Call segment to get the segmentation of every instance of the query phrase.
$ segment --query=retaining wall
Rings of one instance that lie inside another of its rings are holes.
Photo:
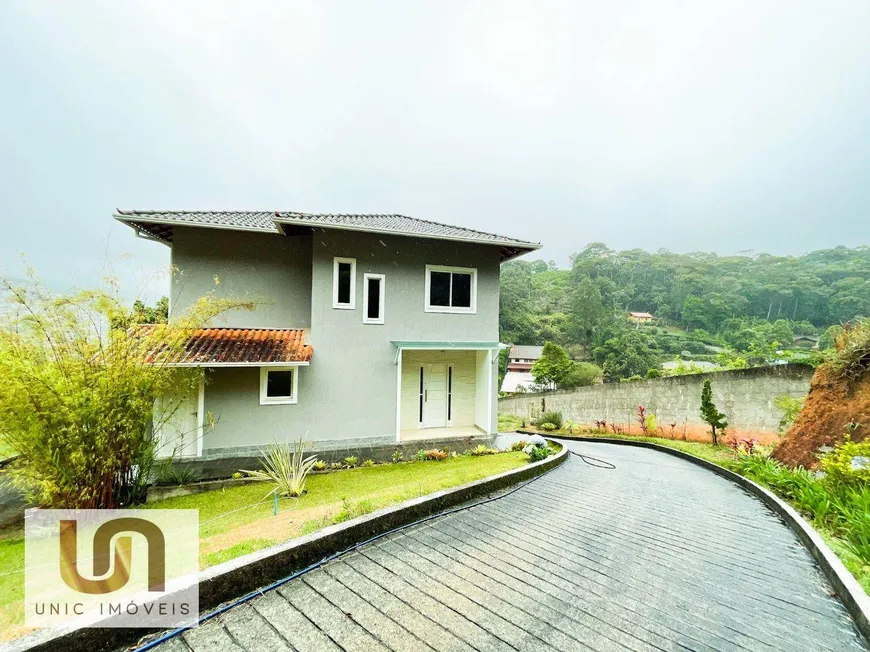
[[[533,419],[543,410],[560,410],[564,418],[592,428],[597,420],[606,420],[608,424],[616,424],[625,432],[641,433],[636,419],[637,406],[642,405],[655,414],[660,429],[657,434],[680,438],[709,440],[708,427],[700,418],[700,397],[704,380],[710,378],[715,402],[719,410],[726,414],[729,422],[728,435],[754,437],[765,443],[772,443],[777,437],[782,411],[774,406],[774,399],[784,395],[799,399],[807,394],[814,369],[808,365],[777,365],[766,367],[589,386],[570,390],[518,395],[499,400],[499,412]]]

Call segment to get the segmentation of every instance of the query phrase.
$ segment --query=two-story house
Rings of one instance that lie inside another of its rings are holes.
[[[203,385],[168,428],[167,440],[182,440],[175,453],[187,457],[248,455],[274,440],[308,439],[317,450],[345,448],[361,442],[370,445],[496,433],[499,278],[500,263],[541,247],[536,243],[398,215],[320,215],[291,212],[202,212],[120,211],[113,217],[135,229],[138,235],[170,246],[173,270],[169,320],[209,291],[217,296],[252,297],[258,300],[257,310],[227,313],[220,323],[194,333],[176,364],[205,368]],[[204,428],[205,414],[214,417],[214,427]]]
[[[501,392],[512,393],[520,391],[531,391],[535,385],[534,377],[531,372],[534,363],[541,357],[543,346],[527,345],[513,345],[509,351],[506,372],[502,383]]]

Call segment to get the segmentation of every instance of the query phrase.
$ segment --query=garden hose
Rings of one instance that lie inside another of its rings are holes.
[[[584,455],[569,449],[570,453],[582,459],[587,465],[607,470],[615,470],[616,466],[609,462],[593,457]],[[597,463],[589,461],[592,460]]]

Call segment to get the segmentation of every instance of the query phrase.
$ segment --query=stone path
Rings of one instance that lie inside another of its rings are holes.
[[[688,462],[655,451],[604,444],[572,443],[571,448],[616,464],[616,471],[593,468],[574,456],[556,470],[505,498],[391,535],[163,644],[162,652],[383,650],[425,652],[558,650],[563,651],[783,651],[837,652],[868,649],[842,604],[790,530],[760,502],[726,480]]]

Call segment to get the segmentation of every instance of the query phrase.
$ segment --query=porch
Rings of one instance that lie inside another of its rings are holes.
[[[495,381],[494,366],[498,344],[476,345],[472,343],[456,344],[448,348],[435,348],[439,343],[433,343],[427,348],[399,348],[397,354],[398,380],[397,403],[397,442],[406,442],[447,438],[461,438],[478,437],[493,434],[496,430],[494,419]]]
[[[475,426],[460,426],[456,427],[432,428],[417,428],[400,431],[400,442],[407,442],[448,438],[464,438],[479,437],[486,434],[483,430]]]

